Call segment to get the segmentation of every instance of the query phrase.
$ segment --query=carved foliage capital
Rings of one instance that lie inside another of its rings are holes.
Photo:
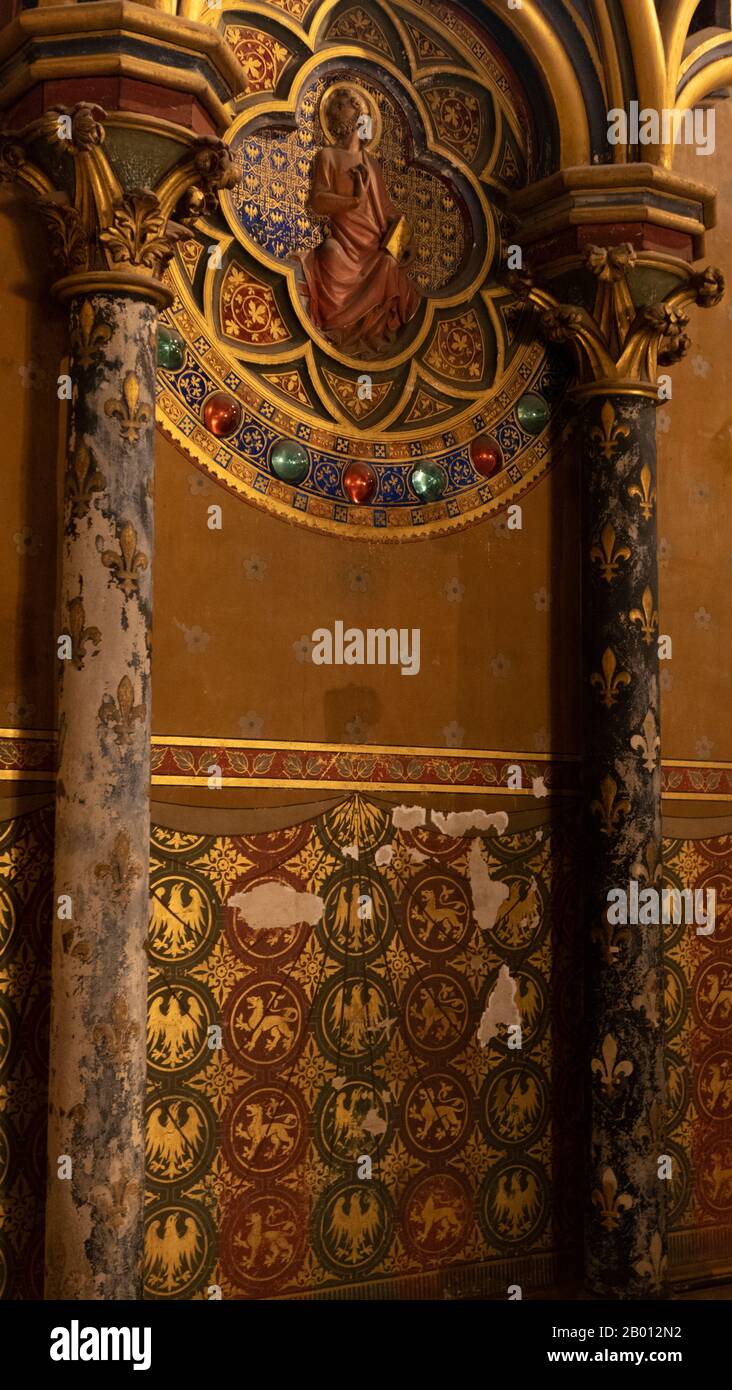
[[[81,102],[72,107],[54,107],[21,131],[0,135],[0,180],[17,183],[35,196],[39,210],[51,233],[53,251],[65,274],[127,269],[159,281],[179,239],[188,234],[181,222],[181,215],[191,218],[213,208],[218,190],[235,184],[238,171],[222,141],[201,136],[154,188],[124,187],[104,150],[107,115],[97,103]],[[73,160],[73,193],[54,186],[50,171],[55,165],[40,153],[44,148]]]
[[[653,396],[658,386],[658,365],[668,366],[680,360],[690,349],[688,306],[696,302],[702,309],[716,306],[725,295],[725,277],[713,266],[693,273],[659,303],[636,308],[628,281],[629,272],[643,261],[628,243],[609,248],[592,246],[585,252],[585,267],[595,275],[597,286],[593,310],[562,302],[535,281],[530,269],[509,277],[509,284],[517,299],[532,303],[539,314],[543,332],[550,340],[570,343],[577,358],[581,388],[598,382],[607,389],[631,386]]]

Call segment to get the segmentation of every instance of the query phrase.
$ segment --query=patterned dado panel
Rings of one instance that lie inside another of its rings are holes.
[[[326,813],[285,829],[251,835],[193,835],[157,826],[152,833],[146,1256],[146,1295],[158,1299],[225,1298],[472,1297],[522,1284],[525,1295],[576,1274],[581,1237],[576,1037],[581,971],[569,822],[518,833],[450,836],[433,826],[395,830],[390,806],[353,795]],[[668,1126],[664,1150],[673,1156],[671,1259],[676,1278],[722,1272],[732,1229],[731,1032],[732,836],[665,842],[667,882],[717,889],[717,928],[712,938],[670,927],[667,952]],[[39,811],[0,824],[0,1248],[3,1297],[41,1297],[52,815]],[[238,892],[274,881],[323,898],[324,917],[314,925],[252,931],[226,903]],[[476,853],[490,878],[510,890],[489,932],[475,920]],[[499,976],[505,966],[515,982],[524,1038],[521,1052],[507,1048]],[[476,1037],[490,998],[498,1031],[483,1048]],[[372,1159],[371,1180],[356,1176],[363,1155]],[[365,894],[373,901],[373,917],[358,915]],[[648,1120],[664,1133],[661,1105]],[[610,1219],[599,1200],[595,1220]]]
[[[567,959],[572,933],[571,876],[546,831],[483,839],[478,849],[487,872],[509,885],[509,896],[489,936],[476,925],[468,872],[472,841],[422,829],[394,831],[388,809],[355,796],[316,820],[265,835],[214,839],[157,829],[153,836],[148,1144],[147,1291],[154,1297],[186,1297],[219,1283],[225,1297],[328,1296],[416,1297],[550,1283],[571,1236],[556,1207],[571,1138],[571,1056],[559,1040],[570,1033],[571,993]],[[317,925],[253,931],[225,903],[233,894],[274,880],[322,897],[325,912]],[[508,1050],[504,1026],[485,1048],[477,1040],[479,1022],[505,963],[515,981],[524,1030],[522,1053]],[[562,1074],[564,1122],[553,1121],[553,1077]],[[207,1048],[207,1030],[218,1022],[224,1030],[220,1052]],[[363,1156],[371,1159],[371,1178],[357,1176]],[[366,894],[374,906],[371,918],[358,909]]]
[[[239,172],[238,183],[196,222],[195,236],[179,244],[168,278],[176,299],[164,318],[185,342],[159,375],[158,420],[187,454],[228,488],[275,513],[330,533],[400,539],[460,527],[504,505],[540,478],[551,462],[550,440],[562,433],[562,421],[552,422],[570,381],[564,351],[537,341],[530,315],[506,287],[501,264],[512,230],[504,209],[507,195],[537,173],[542,133],[505,51],[460,5],[399,0],[343,0],[304,19],[305,9],[267,6],[246,19],[226,4],[221,28],[252,84],[226,139]],[[391,344],[371,353],[345,347],[313,321],[298,262],[329,235],[329,218],[312,211],[309,201],[317,155],[336,138],[328,122],[328,98],[342,83],[355,92],[371,127],[364,149],[381,174],[396,213],[411,230],[409,281],[420,301]],[[298,449],[299,464],[279,469],[272,455],[283,442]],[[215,399],[229,397],[225,427]]]
[[[670,1216],[672,1269],[693,1274],[700,1268],[719,1273],[729,1272],[732,1243],[732,834],[698,840],[667,840],[664,845],[664,882],[679,888],[691,886],[716,892],[716,928],[711,936],[699,936],[685,925],[667,927],[666,960],[666,1014],[668,1103],[666,1151],[675,1159]]]
[[[53,813],[50,809],[0,822],[0,1297],[36,1299],[43,1298],[43,1250],[50,993],[51,892],[53,855]]]

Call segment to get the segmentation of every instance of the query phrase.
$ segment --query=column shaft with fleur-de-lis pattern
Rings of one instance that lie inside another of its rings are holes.
[[[154,425],[158,309],[172,298],[161,279],[177,240],[186,235],[184,220],[216,204],[217,190],[236,181],[236,170],[224,144],[208,135],[181,142],[171,124],[164,133],[170,144],[155,188],[124,187],[118,179],[119,164],[105,153],[108,116],[97,104],[78,102],[72,107],[52,107],[22,130],[0,137],[0,176],[28,190],[48,225],[63,273],[53,290],[70,308],[70,426],[65,470],[59,606],[59,763],[57,780],[46,1242],[46,1295],[54,1299],[133,1299],[141,1296],[143,1272],[144,1126],[148,896]],[[61,188],[52,184],[48,168],[62,169]]]
[[[725,294],[724,276],[713,266],[697,272],[685,261],[664,260],[673,281],[658,279],[654,256],[639,255],[631,243],[585,246],[582,270],[595,280],[594,304],[562,301],[526,269],[509,280],[518,298],[536,306],[546,337],[572,346],[577,364],[576,398],[581,416],[583,768],[584,844],[582,882],[586,953],[585,1035],[590,1134],[585,1273],[588,1291],[602,1298],[659,1298],[665,1294],[667,1270],[665,1208],[673,1167],[663,1150],[664,1094],[663,1007],[664,1003],[663,928],[659,921],[615,921],[618,902],[610,893],[623,893],[631,912],[634,892],[661,888],[661,795],[655,407],[659,399],[660,369],[679,361],[690,348],[688,306],[715,307]]]
[[[141,1205],[144,1189],[144,1128],[140,1101],[145,1085],[146,937],[148,902],[153,497],[156,307],[142,298],[100,293],[75,297],[70,304],[72,402],[64,487],[60,601],[59,754],[56,806],[55,891],[47,1229],[47,1296],[61,1298],[141,1297],[142,1243]]]
[[[582,407],[582,616],[584,747],[584,914],[588,958],[586,1010],[590,1075],[591,1160],[586,1247],[588,1287],[601,1297],[661,1297],[665,1273],[665,1192],[662,1122],[664,1099],[662,926],[614,923],[607,893],[616,888],[629,895],[631,880],[642,888],[660,888],[661,814],[655,405],[646,395],[592,394]]]

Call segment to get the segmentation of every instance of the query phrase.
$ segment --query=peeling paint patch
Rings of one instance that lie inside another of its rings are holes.
[[[289,885],[276,882],[256,884],[253,888],[238,893],[228,899],[228,905],[236,908],[245,924],[255,931],[290,928],[305,922],[312,926],[321,920],[324,908],[324,901],[319,895],[297,890]]]
[[[477,1035],[478,1041],[483,1048],[487,1047],[493,1038],[498,1035],[498,1029],[501,1024],[508,1026],[521,1024],[520,1012],[516,1001],[517,981],[511,977],[508,966],[504,963],[500,969],[497,981],[490,994],[479,1024]]]
[[[359,847],[357,842],[354,842],[353,844],[341,847],[341,852],[344,857],[350,857],[355,860],[359,860]]]
[[[476,839],[472,843],[468,861],[468,867],[473,905],[473,913],[476,921],[483,930],[490,930],[494,927],[500,907],[509,895],[509,887],[505,883],[492,881],[484,859],[480,841]]]
[[[542,798],[548,795],[548,790],[545,785],[544,776],[532,778],[532,793],[535,798]]]
[[[392,824],[396,829],[410,830],[425,825],[426,821],[426,808],[418,806],[410,806],[401,805],[392,809]]]
[[[374,862],[377,867],[384,867],[389,865],[392,861],[394,854],[394,849],[392,844],[387,844],[378,848],[374,856]]]
[[[436,810],[431,810],[431,819],[434,825],[444,834],[455,837],[463,836],[468,830],[474,829],[484,831],[495,829],[499,835],[505,833],[508,826],[508,815],[501,811],[490,814],[481,809],[470,811],[452,812],[445,814]]]
[[[370,1108],[362,1124],[361,1129],[375,1137],[386,1132],[387,1126],[386,1120],[380,1115],[376,1109]]]

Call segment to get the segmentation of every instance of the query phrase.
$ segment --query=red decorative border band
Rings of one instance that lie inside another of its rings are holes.
[[[298,745],[244,741],[220,743],[197,740],[169,741],[153,739],[153,784],[200,784],[217,771],[225,785],[258,783],[267,786],[281,786],[396,790],[470,792],[489,791],[495,794],[556,795],[576,794],[579,773],[575,760],[517,753],[439,750],[435,749],[316,744]],[[508,784],[517,781],[516,767],[521,770],[520,789]]]
[[[152,742],[152,785],[206,786],[212,776],[220,776],[223,786],[249,786],[338,789],[440,791],[518,795],[542,799],[544,791],[555,797],[578,794],[581,762],[578,756],[463,750],[322,744],[301,744],[256,740],[223,740],[154,735]],[[0,780],[51,781],[55,773],[55,733],[48,731],[0,729]],[[666,760],[662,772],[663,796],[668,799],[732,800],[732,763],[707,763]],[[521,769],[521,788],[507,785],[516,781],[515,768]]]

